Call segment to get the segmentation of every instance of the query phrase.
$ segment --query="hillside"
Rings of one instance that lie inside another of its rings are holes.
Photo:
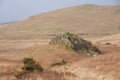
[[[95,41],[99,42],[103,44],[108,43],[110,43],[114,45],[120,45],[120,34],[117,34],[113,35],[100,38],[95,39]]]
[[[120,78],[120,67],[119,69],[120,63],[120,28],[120,6],[106,6],[86,5],[82,5],[80,6],[76,6],[62,9],[50,12],[39,14],[31,17],[23,21],[11,24],[4,25],[0,25],[0,75],[0,79],[5,80],[16,80],[16,79],[15,75],[21,72],[23,65],[22,60],[25,58],[32,58],[44,68],[44,72],[39,73],[41,72],[33,71],[35,72],[28,74],[26,74],[22,77],[26,77],[22,80],[49,80],[47,79],[54,80],[119,80]],[[91,50],[96,51],[97,47],[100,51],[99,55],[95,55],[93,56],[85,55],[91,52]],[[71,32],[75,33],[80,36],[77,36],[66,36],[66,34],[62,36],[58,35],[59,34],[65,33],[67,32]],[[66,61],[67,63],[63,65],[51,66],[52,64],[63,62],[61,61]],[[57,34],[58,38],[57,36],[51,40],[51,38]],[[84,39],[84,40],[76,38],[79,37]],[[62,44],[60,45],[57,43],[64,43],[65,45]],[[81,50],[81,52],[76,51],[74,50]],[[85,42],[86,43],[82,44],[81,43],[81,42]],[[70,45],[71,46],[66,46],[66,45]],[[82,53],[87,53],[85,54]]]
[[[82,5],[80,6],[76,6],[62,9],[54,11],[41,14],[36,15],[29,18],[23,21],[19,22],[9,25],[4,25],[4,27],[0,27],[0,37],[2,38],[19,39],[27,38],[29,39],[34,38],[49,37],[53,36],[57,34],[60,34],[64,32],[72,32],[82,34],[82,35],[85,34],[88,36],[95,36],[99,37],[100,36],[112,34],[116,34],[116,33],[120,32],[120,22],[119,24],[120,18],[120,6],[104,6],[86,5]]]
[[[62,72],[66,73],[66,77],[67,75],[67,73],[70,73],[74,75],[75,76],[69,77],[67,77],[68,79],[66,80],[120,80],[120,67],[119,69],[120,64],[119,59],[120,61],[120,53],[119,55],[120,51],[120,47],[112,46],[100,45],[101,50],[105,51],[105,53],[99,56],[92,58],[87,58],[81,61],[75,62],[70,65],[65,66],[63,67],[59,67],[53,68],[53,71]]]
[[[99,48],[101,52],[101,54],[99,55],[94,56],[94,57],[83,54],[79,54],[71,49],[66,47],[66,46],[56,44],[56,45],[48,44],[48,42],[45,42],[47,43],[43,45],[42,43],[38,44],[37,44],[33,46],[34,42],[29,41],[25,41],[24,43],[21,41],[13,42],[8,42],[5,44],[3,43],[1,47],[2,52],[1,50],[0,61],[0,67],[1,71],[0,74],[0,78],[6,80],[16,80],[15,77],[15,75],[19,73],[22,69],[20,68],[23,66],[22,59],[26,58],[27,57],[32,58],[39,63],[43,67],[45,71],[41,73],[36,71],[32,73],[28,74],[26,74],[22,77],[25,79],[35,79],[35,80],[39,79],[48,80],[49,77],[52,80],[119,80],[120,76],[120,67],[119,69],[120,63],[119,64],[120,56],[120,46],[116,44],[117,45],[111,45],[113,44],[108,45],[104,44],[101,44],[102,41],[98,39],[96,40],[100,41],[99,45],[97,44],[93,44]],[[51,65],[62,61],[63,60],[64,60],[68,63],[66,64],[52,67]],[[115,40],[111,38],[109,38],[110,36],[106,37],[104,37],[104,39],[107,39],[105,43],[112,39],[113,42]],[[114,36],[118,38],[119,34],[118,35],[113,35],[114,38]],[[3,50],[7,48],[9,48],[7,51],[7,52]],[[102,39],[103,41],[103,37]],[[7,44],[9,43],[9,45]],[[12,44],[12,48],[11,46]],[[21,50],[22,48],[22,52]],[[116,40],[117,42],[117,39]],[[118,40],[119,42],[119,39]],[[27,48],[28,47],[30,48]]]
[[[50,65],[55,63],[58,62],[59,62],[64,59],[64,60],[67,61],[67,65],[68,64],[72,63],[76,61],[79,61],[85,58],[89,58],[89,56],[83,55],[81,55],[71,50],[65,49],[64,47],[57,45],[52,45],[54,46],[49,45],[45,45],[39,46],[41,45],[36,45],[32,47],[25,50],[23,51],[25,52],[15,54],[17,53],[8,54],[10,53],[2,54],[0,56],[0,64],[1,62],[0,67],[1,71],[0,74],[0,78],[4,80],[16,80],[14,75],[20,71],[21,71],[21,68],[23,64],[22,63],[22,59],[26,57],[29,57],[34,59],[38,62],[43,66],[45,71],[44,73],[39,73],[35,74],[37,73],[31,75],[32,79],[33,79],[35,76],[35,80],[37,80],[36,78],[41,79],[41,77],[48,75],[45,79],[42,80],[49,80],[46,78],[50,78],[52,77],[52,79],[50,80],[64,80],[62,79],[57,79],[59,76],[60,75],[56,75],[56,74],[60,74],[57,72],[51,71],[51,67]],[[57,76],[52,75],[52,76],[49,76],[53,73],[56,73],[54,74]],[[49,73],[45,72],[47,71],[49,71]],[[55,79],[53,79],[54,77]]]
[[[19,53],[7,54],[9,53],[0,55],[1,61],[0,67],[1,71],[0,73],[0,77],[5,80],[14,80],[14,75],[20,71],[23,64],[22,63],[22,59],[26,57],[29,57],[34,59],[42,65],[45,71],[46,72],[40,73],[32,73],[27,75],[28,79],[39,79],[43,78],[45,80],[48,80],[49,76],[52,80],[59,80],[59,79],[56,79],[59,77],[64,79],[60,79],[61,80],[119,80],[120,76],[120,67],[119,69],[120,61],[119,63],[120,57],[120,48],[119,46],[109,45],[100,45],[98,46],[102,52],[102,54],[95,57],[91,57],[86,55],[80,54],[77,53],[62,46],[58,45],[45,45],[39,46],[41,45],[36,45],[32,47],[27,49],[23,52],[18,54]],[[50,65],[54,63],[59,62],[64,59],[68,63],[62,66],[51,67]],[[50,75],[53,74],[53,76]],[[49,70],[49,75],[48,73]],[[63,75],[60,75],[61,74]],[[45,76],[45,79],[44,78]]]

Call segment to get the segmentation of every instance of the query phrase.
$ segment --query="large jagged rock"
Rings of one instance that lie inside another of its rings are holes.
[[[71,49],[79,53],[82,53],[87,54],[93,56],[101,53],[101,52],[98,48],[91,44],[92,43],[81,38],[77,35],[70,33],[64,33],[66,34],[59,35],[52,39],[49,43],[50,44],[59,44],[67,46],[66,47]]]

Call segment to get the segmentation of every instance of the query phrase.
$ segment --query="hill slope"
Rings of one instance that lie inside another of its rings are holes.
[[[86,5],[81,5],[83,6],[78,6],[62,9],[51,12],[40,14],[37,15],[29,18],[29,19],[13,24],[9,25],[5,25],[5,26],[0,28],[0,34],[1,38],[35,38],[39,38],[42,36],[52,36],[56,34],[59,34],[65,32],[73,32],[81,34],[82,33],[87,34],[91,35],[89,34],[97,35],[97,37],[100,33],[100,35],[113,34],[118,33],[120,30],[120,22],[119,24],[120,18],[120,6],[104,6]]]
[[[120,45],[120,34],[116,34],[116,35],[107,36],[102,38],[94,39],[97,41],[104,44],[106,43],[110,43],[116,45]]]
[[[65,72],[68,73],[74,74],[74,76],[70,78],[73,78],[71,79],[66,79],[69,80],[120,80],[120,67],[119,69],[120,64],[119,59],[120,61],[120,53],[119,55],[120,51],[120,47],[112,46],[110,46],[100,45],[102,50],[106,52],[105,53],[99,56],[92,58],[87,58],[81,61],[75,62],[70,65],[63,67],[59,67],[59,68],[57,67],[52,70],[60,72],[63,71],[65,74]]]

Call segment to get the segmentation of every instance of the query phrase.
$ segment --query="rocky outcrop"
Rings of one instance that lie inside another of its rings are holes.
[[[76,52],[84,54],[87,54],[93,56],[101,53],[99,49],[93,45],[92,44],[90,41],[85,40],[81,38],[77,35],[70,33],[64,33],[66,34],[59,35],[52,39],[49,43],[50,44],[55,44],[53,45],[58,44],[68,47],[66,48],[69,48],[75,51]]]

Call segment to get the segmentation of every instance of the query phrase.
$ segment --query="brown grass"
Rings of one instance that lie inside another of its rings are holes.
[[[101,48],[105,53],[99,56],[91,58],[83,59],[85,60],[79,61],[77,62],[64,67],[54,68],[53,71],[61,72],[65,72],[65,73],[67,76],[66,72],[67,74],[68,72],[74,75],[75,76],[71,78],[74,80],[82,80],[80,79],[85,80],[119,80],[120,78],[120,67],[119,69],[120,63],[120,53],[119,55],[120,51],[120,47],[112,46],[106,46],[100,45]]]
[[[51,12],[38,15],[32,17],[28,19],[14,24],[8,25],[4,25],[4,27],[0,27],[0,76],[0,80],[13,80],[15,79],[14,75],[19,72],[21,71],[21,67],[23,66],[22,62],[22,58],[29,57],[33,58],[43,66],[46,72],[42,73],[34,72],[34,74],[26,74],[26,77],[33,79],[38,77],[39,79],[44,78],[42,79],[47,79],[49,78],[53,80],[63,80],[60,78],[66,78],[66,80],[97,80],[115,80],[115,78],[119,80],[120,78],[120,67],[119,69],[120,63],[120,50],[119,43],[120,34],[116,35],[102,38],[100,37],[103,36],[119,33],[119,29],[118,28],[120,25],[119,20],[120,22],[120,16],[118,12],[115,11],[119,9],[120,9],[120,6],[98,6],[85,5],[81,6],[77,6],[63,9]],[[48,43],[49,39],[57,34],[60,34],[65,32],[72,32],[82,34],[89,34],[87,35],[81,35],[84,37],[89,37],[91,41],[95,42],[100,41],[99,46],[104,53],[104,54],[101,55],[96,57],[91,57],[93,58],[84,55],[80,55],[70,50],[66,50],[66,49],[60,46],[56,46],[42,45]],[[66,60],[68,64],[64,66],[56,67],[50,67],[51,64],[54,63],[61,61],[62,59]],[[112,43],[112,45],[101,45],[101,43],[105,43],[108,42]],[[98,37],[101,39],[96,39],[94,38]],[[117,46],[114,45],[119,45]]]
[[[120,68],[119,69],[120,64],[119,62],[120,58],[119,55],[120,57],[119,51],[120,53],[120,47],[111,45],[99,45],[99,48],[103,51],[101,52],[105,52],[105,53],[99,56],[95,57],[89,57],[84,55],[80,55],[70,50],[66,50],[64,47],[56,45],[55,47],[55,45],[49,46],[51,45],[46,45],[38,46],[40,45],[36,45],[32,47],[27,49],[23,52],[18,54],[13,53],[11,54],[4,54],[0,55],[1,59],[0,60],[0,67],[1,71],[0,74],[0,78],[4,79],[5,80],[12,80],[12,78],[16,78],[13,76],[20,71],[21,71],[21,67],[23,66],[21,60],[25,57],[29,57],[33,58],[42,65],[46,72],[42,73],[38,73],[36,72],[30,74],[26,74],[26,77],[24,78],[32,79],[36,78],[40,79],[44,78],[44,80],[46,80],[49,76],[51,79],[58,80],[57,78],[58,76],[60,80],[63,80],[60,78],[66,78],[66,80],[76,80],[78,79],[95,80],[99,78],[105,78],[105,80],[115,80],[115,78],[118,79],[120,78],[120,72],[119,74]],[[53,63],[55,63],[60,61],[63,59],[65,59],[66,60],[68,64],[64,66],[52,67],[49,66]],[[53,76],[50,75],[53,74]],[[62,67],[62,71],[61,69]],[[32,76],[30,75],[32,74]],[[66,67],[67,66],[69,67]]]
[[[31,48],[24,52],[24,56],[33,58],[39,61],[41,64],[42,66],[43,64],[44,68],[49,68],[51,64],[62,61],[64,59],[66,61],[68,62],[66,63],[72,63],[72,62],[81,60],[88,57],[89,56],[83,55],[81,55],[71,50],[67,50],[64,46],[56,45],[45,45],[43,46],[38,46]]]
[[[15,78],[14,75],[21,71],[21,67],[23,66],[22,61],[22,59],[26,57],[30,57],[34,59],[42,65],[44,69],[45,70],[49,71],[49,74],[48,73],[48,72],[47,72],[40,74],[36,73],[30,77],[28,77],[32,74],[26,74],[27,76],[27,78],[32,78],[32,79],[36,78],[40,79],[38,78],[44,78],[47,80],[48,76],[47,78],[48,75],[49,77],[54,79],[55,80],[59,80],[56,78],[62,76],[58,79],[62,80],[61,77],[62,79],[63,77],[64,76],[56,72],[51,71],[51,67],[50,65],[54,63],[58,62],[64,59],[66,62],[67,60],[67,64],[70,64],[76,61],[78,61],[84,59],[86,57],[87,59],[87,56],[83,55],[79,55],[79,54],[74,52],[70,50],[65,49],[64,47],[58,46],[53,45],[53,46],[48,45],[38,46],[40,45],[36,45],[32,47],[27,49],[22,53],[14,54],[16,53],[9,54],[5,53],[7,54],[2,54],[0,57],[1,57],[0,62],[0,68],[2,69],[0,73],[0,77],[4,79],[5,80],[10,80],[7,78]],[[54,75],[52,76],[50,76],[53,72]],[[56,77],[54,76],[57,75],[59,76]],[[44,77],[42,76],[43,74],[44,76]],[[36,75],[37,74],[39,75]],[[36,76],[38,77],[35,77]],[[45,77],[46,75],[46,78]]]
[[[103,55],[95,57],[96,58],[92,58],[87,60],[87,59],[84,61],[83,62],[84,66],[91,69],[101,73],[105,75],[109,75],[113,76],[117,79],[120,79],[120,66],[119,68],[120,64],[120,47],[115,48],[111,48],[109,45],[109,52]]]
[[[104,37],[95,39],[93,40],[97,42],[98,41],[103,44],[107,43],[111,43],[113,45],[120,45],[120,34],[114,34],[116,35],[111,35]]]

